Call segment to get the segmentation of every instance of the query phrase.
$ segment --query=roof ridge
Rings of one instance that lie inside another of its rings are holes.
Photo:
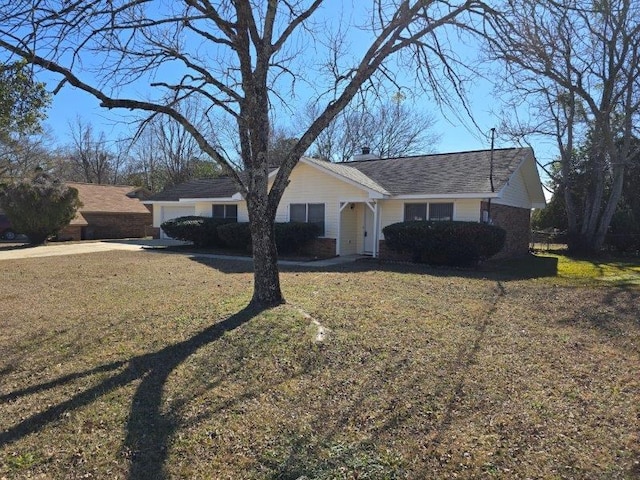
[[[490,148],[488,149],[465,150],[453,152],[444,152],[421,154],[402,156],[378,158],[358,160],[352,160],[341,162],[330,162],[328,163],[343,164],[350,164],[374,162],[391,160],[402,159],[411,159],[423,157],[430,157],[445,156],[460,154],[466,154],[486,152],[488,153],[492,151]],[[530,149],[530,147],[504,147],[500,148],[494,148],[493,151],[522,150]]]
[[[124,187],[134,189],[141,188],[145,188],[141,186],[128,185],[122,184],[101,184],[89,182],[66,181],[64,183],[67,185],[71,184],[91,186],[102,187]]]

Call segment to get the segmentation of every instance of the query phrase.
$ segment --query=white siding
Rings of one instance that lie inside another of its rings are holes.
[[[175,218],[186,216],[194,215],[195,211],[194,206],[181,206],[173,204],[174,205],[165,205],[158,208],[154,204],[154,216],[157,209],[159,212],[159,223],[156,225],[159,227],[165,221]],[[161,228],[160,235],[161,238],[168,238],[162,229]],[[154,220],[154,226],[156,226],[155,219]]]
[[[193,206],[186,206],[180,205],[176,202],[169,202],[167,203],[157,203],[153,204],[153,227],[159,228],[162,222],[169,219],[176,218],[182,216],[195,215]]]
[[[238,222],[248,222],[249,220],[248,211],[247,206],[245,201],[241,201],[243,202],[238,203]]]
[[[454,205],[454,220],[459,221],[472,221],[476,222],[480,221],[480,213],[481,199],[444,199],[430,200],[413,199],[409,200],[388,200],[380,201],[380,239],[385,239],[382,230],[385,226],[395,223],[404,221],[404,203],[435,203],[452,202]]]
[[[238,222],[248,222],[248,215],[245,201],[237,202],[214,202],[208,201],[206,202],[198,202],[186,205],[177,202],[157,203],[153,203],[153,227],[159,227],[163,221],[168,219],[167,215],[171,215],[170,218],[175,218],[179,216],[192,215],[208,217],[212,217],[212,205],[221,203],[228,204],[237,204],[238,208]],[[166,212],[177,212],[182,214],[168,213]]]
[[[246,204],[246,202],[242,201],[241,202],[235,201],[230,202],[228,201],[224,202],[218,201],[210,201],[206,202],[196,202],[196,211],[195,215],[208,217],[212,217],[212,206],[215,204],[237,205],[238,209],[238,222],[249,222],[248,215]]]
[[[380,202],[379,203],[380,226],[379,239],[385,239],[382,230],[385,226],[395,223],[404,221],[404,200],[385,200]]]
[[[467,221],[478,222],[481,218],[481,199],[458,199],[454,201],[454,220],[459,221]]]
[[[212,203],[210,202],[196,202],[195,207],[195,215],[205,217],[211,217],[212,215]]]
[[[369,197],[367,192],[306,164],[300,163],[295,168],[290,177],[290,183],[283,195],[276,214],[276,222],[289,222],[289,205],[293,203],[323,203],[325,207],[325,237],[337,238],[340,218],[339,206],[340,202],[361,201],[367,201]]]
[[[527,188],[520,169],[518,169],[512,176],[512,177],[502,189],[500,198],[494,200],[495,203],[522,208],[531,208],[531,202]]]

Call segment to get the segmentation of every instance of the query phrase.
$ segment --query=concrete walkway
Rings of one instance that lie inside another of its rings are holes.
[[[188,243],[175,240],[159,239],[133,239],[129,240],[110,240],[67,243],[52,243],[43,246],[29,247],[19,247],[3,250],[3,244],[0,242],[0,261],[5,260],[33,258],[101,252],[114,250],[137,251],[162,251],[168,247],[184,245]],[[314,261],[302,261],[280,260],[279,265],[293,265],[313,267],[323,267],[353,262],[362,256],[356,255],[346,256]],[[174,250],[166,252],[183,255],[190,257],[209,258],[225,260],[252,261],[252,257],[188,252],[178,252]]]

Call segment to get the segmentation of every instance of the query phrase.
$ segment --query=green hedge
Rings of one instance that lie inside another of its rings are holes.
[[[275,223],[275,239],[277,247],[279,253],[293,253],[298,251],[305,245],[319,236],[320,232],[319,226],[314,224],[297,222],[290,222],[286,223]]]
[[[506,235],[505,230],[495,226],[473,222],[414,221],[391,224],[383,229],[386,244],[391,250],[402,253],[410,253],[414,262],[436,265],[471,266],[498,253],[504,246]]]
[[[222,242],[218,235],[218,227],[234,221],[231,219],[226,219],[196,216],[185,216],[166,221],[161,224],[161,228],[169,237],[180,240],[193,242],[196,247],[219,247],[223,246]]]
[[[250,227],[248,222],[229,223],[231,224],[221,225],[218,229],[218,235],[223,246],[237,250],[249,250],[251,246],[251,234]]]
[[[318,237],[320,230],[317,225],[307,223],[291,222],[275,223],[274,228],[275,238],[277,249],[280,254],[287,253],[293,253],[299,251],[305,244]],[[251,245],[251,236],[249,223],[245,222],[223,225],[218,228],[218,235],[225,246],[236,249],[250,249]]]

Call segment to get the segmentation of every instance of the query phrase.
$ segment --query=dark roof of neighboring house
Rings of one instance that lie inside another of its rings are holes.
[[[226,176],[222,176],[212,179],[196,179],[175,185],[151,196],[147,200],[156,201],[177,201],[181,198],[227,198],[232,196],[238,192],[238,189],[230,177]]]
[[[132,186],[114,185],[105,185],[82,183],[67,182],[67,185],[78,190],[79,198],[83,205],[79,208],[79,212],[83,213],[92,212],[115,213],[151,213],[141,202],[138,198],[131,198],[128,194],[137,190],[137,187]]]
[[[491,187],[489,175],[491,156],[491,150],[425,155],[419,156],[345,162],[341,165],[351,166],[361,172],[381,186],[392,195],[449,194],[491,193]],[[493,169],[494,191],[499,191],[518,167],[526,155],[533,155],[530,148],[511,148],[507,149],[495,149],[493,153]]]

